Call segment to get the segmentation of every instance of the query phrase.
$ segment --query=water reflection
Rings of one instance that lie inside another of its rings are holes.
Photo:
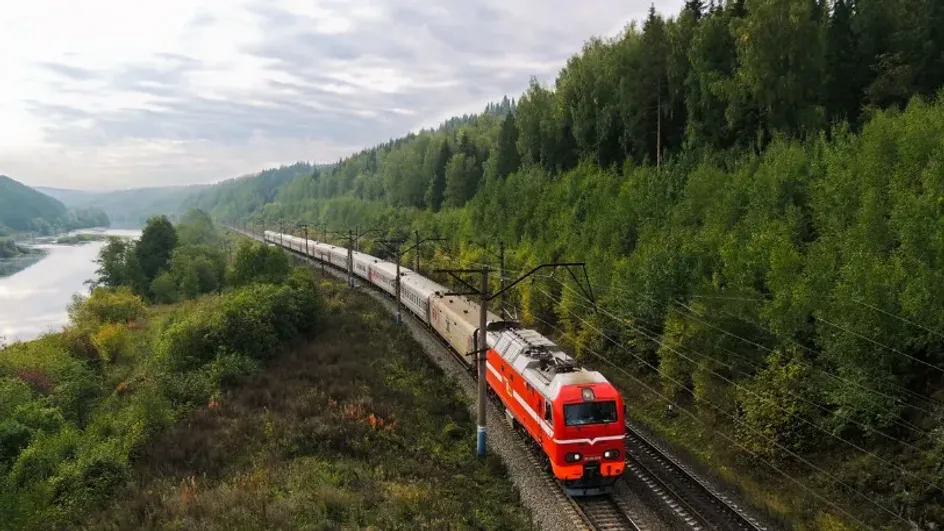
[[[41,245],[49,253],[41,260],[10,276],[0,279],[0,336],[5,336],[7,342],[35,339],[46,332],[59,330],[68,322],[67,307],[74,293],[88,294],[88,287],[83,283],[94,277],[97,266],[94,261],[105,242],[92,242],[82,245],[73,246]],[[109,235],[136,236],[138,231],[108,231]]]

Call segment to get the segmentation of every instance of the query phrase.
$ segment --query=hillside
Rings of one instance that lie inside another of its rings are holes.
[[[181,211],[184,200],[191,195],[205,188],[206,184],[176,187],[155,187],[103,192],[96,192],[50,188],[39,189],[58,199],[71,208],[99,208],[107,214],[114,228],[140,228],[149,217],[156,215],[173,215]]]
[[[0,229],[4,226],[15,231],[39,231],[42,226],[51,224],[65,216],[67,208],[62,203],[54,199],[4,175],[0,175]]]
[[[393,232],[449,235],[454,253],[437,252],[432,265],[468,266],[493,261],[475,242],[506,243],[509,276],[540,263],[564,260],[587,261],[598,310],[570,286],[553,277],[525,283],[510,301],[526,322],[552,335],[624,386],[636,407],[635,416],[746,492],[753,501],[798,528],[929,525],[944,520],[941,463],[944,455],[939,433],[944,427],[944,224],[940,198],[944,137],[944,101],[936,96],[944,82],[944,5],[926,0],[839,0],[827,6],[802,0],[744,1],[709,8],[694,0],[673,20],[652,11],[646,20],[613,39],[592,39],[566,65],[551,88],[532,83],[511,112],[468,117],[447,128],[414,134],[355,153],[332,169],[301,176],[275,190],[261,190],[251,181],[201,204],[218,216],[344,227],[384,227]],[[275,198],[263,205],[226,199],[241,193]],[[674,404],[678,417],[665,417],[666,404]]]

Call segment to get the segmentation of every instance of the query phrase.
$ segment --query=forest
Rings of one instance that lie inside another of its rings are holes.
[[[655,12],[614,38],[593,38],[564,65],[552,87],[533,82],[519,98],[490,105],[488,110],[364,150],[328,168],[303,172],[275,189],[251,180],[202,191],[200,205],[218,218],[237,223],[329,228],[382,227],[389,232],[439,234],[453,241],[427,258],[440,265],[497,265],[489,253],[502,241],[508,249],[507,277],[540,263],[562,260],[586,261],[597,300],[591,301],[559,275],[523,284],[509,305],[522,320],[561,340],[585,362],[626,383],[639,418],[747,492],[751,500],[796,528],[935,526],[944,520],[944,199],[944,6],[935,0],[736,0],[720,3],[691,0],[672,18]],[[669,403],[680,413],[674,420],[661,415]]]

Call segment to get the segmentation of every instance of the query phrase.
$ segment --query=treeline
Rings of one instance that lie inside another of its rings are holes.
[[[803,139],[829,131],[834,123],[847,123],[855,131],[878,109],[901,108],[914,96],[933,97],[944,81],[944,6],[935,0],[837,0],[828,4],[818,0],[736,0],[723,5],[689,0],[677,17],[668,19],[652,10],[641,26],[631,25],[620,36],[610,39],[592,38],[559,74],[553,90],[534,82],[516,103],[491,104],[483,115],[454,119],[438,129],[410,135],[373,147],[342,161],[328,171],[310,172],[310,179],[296,178],[281,196],[273,197],[272,180],[258,179],[236,191],[229,185],[204,194],[215,200],[198,205],[208,211],[226,205],[217,215],[233,219],[250,211],[262,212],[258,202],[298,201],[347,194],[368,201],[380,200],[393,206],[431,209],[463,206],[490,178],[502,178],[524,166],[536,165],[552,172],[572,170],[583,159],[604,167],[619,167],[624,163],[656,165],[686,152],[721,158],[732,150],[759,152],[776,136]],[[256,203],[236,202],[221,195],[245,192],[253,187]],[[281,215],[273,205],[264,213]]]
[[[142,272],[102,279],[89,297],[77,297],[69,309],[70,324],[63,332],[2,348],[0,367],[0,527],[12,529],[44,529],[80,526],[85,515],[112,500],[123,488],[134,489],[132,468],[136,460],[155,437],[195,408],[216,408],[222,390],[300,339],[313,336],[322,324],[323,302],[312,277],[305,271],[292,269],[283,252],[247,242],[237,251],[230,268],[240,273],[221,276],[238,280],[206,291],[220,291],[221,295],[208,295],[179,306],[151,308],[147,302],[159,296],[142,285],[119,279],[154,278],[175,270],[184,274],[179,289],[185,291],[188,267],[175,269],[174,262],[197,255],[193,247],[221,237],[194,212],[189,221],[167,230],[166,219],[152,218],[140,241],[124,255],[137,263]],[[172,246],[169,260],[158,244],[167,243],[171,230],[191,248]],[[258,255],[267,256],[263,268],[257,267]],[[103,265],[113,259],[102,252]]]

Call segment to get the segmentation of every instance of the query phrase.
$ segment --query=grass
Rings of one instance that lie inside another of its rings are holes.
[[[528,518],[498,458],[475,459],[474,423],[456,386],[426,356],[419,345],[374,301],[363,294],[351,293],[332,280],[321,282],[327,301],[327,322],[324,331],[313,341],[299,345],[270,362],[265,370],[247,378],[206,407],[197,409],[145,448],[136,465],[131,483],[111,505],[89,517],[85,525],[92,528],[309,529],[371,528],[376,529],[528,529]]]

